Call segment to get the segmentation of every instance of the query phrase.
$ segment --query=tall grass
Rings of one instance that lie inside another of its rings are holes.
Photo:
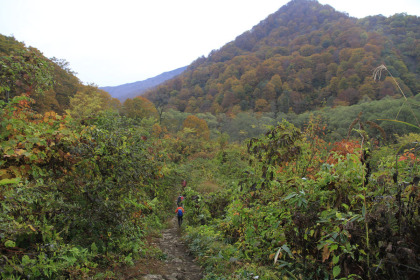
[[[416,104],[411,104],[409,103],[407,98],[397,81],[393,76],[386,66],[382,64],[376,68],[375,69],[373,75],[373,79],[376,81],[380,80],[382,75],[382,72],[387,72],[393,80],[405,100],[403,104],[401,106],[394,120],[390,120],[388,121],[392,121],[397,122],[416,127],[416,128],[420,129],[420,125],[418,120],[411,106],[409,105],[420,106]],[[403,107],[407,102],[409,109],[411,112],[416,122],[416,126],[412,124],[400,121],[397,120],[400,113]],[[388,119],[379,119],[382,120],[386,120]]]

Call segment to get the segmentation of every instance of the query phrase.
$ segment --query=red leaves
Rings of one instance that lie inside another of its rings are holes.
[[[337,163],[338,159],[333,156],[334,153],[341,156],[345,156],[348,154],[352,154],[356,152],[359,147],[360,149],[360,145],[358,141],[350,140],[341,140],[343,141],[335,142],[333,145],[330,156],[328,157],[327,162],[329,164],[333,164]]]
[[[414,154],[408,151],[407,150],[404,154],[399,157],[398,162],[405,161],[411,161],[413,163],[418,160]]]

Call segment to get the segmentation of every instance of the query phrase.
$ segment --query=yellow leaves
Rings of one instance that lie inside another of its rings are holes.
[[[32,225],[28,225],[28,226],[32,231],[36,232],[37,231]]]
[[[183,124],[183,128],[186,129],[190,129],[192,130],[191,134],[195,134],[199,138],[209,139],[210,132],[207,123],[204,119],[201,119],[193,115],[189,115],[184,121]]]
[[[55,118],[57,116],[56,112],[52,111],[48,112],[46,112],[45,115],[46,117],[50,117]]]
[[[23,149],[15,149],[15,154],[16,156],[20,156],[27,151]]]
[[[0,178],[1,178],[7,174],[7,169],[0,169]]]
[[[7,130],[11,130],[13,128],[12,124],[8,124],[6,127]]]
[[[42,121],[45,123],[47,123],[52,126],[54,124],[54,120],[56,120],[58,115],[53,111],[49,111],[51,112],[46,112],[43,117]]]
[[[330,255],[330,253],[329,249],[327,245],[324,245],[322,253],[322,262],[324,262],[329,259]]]

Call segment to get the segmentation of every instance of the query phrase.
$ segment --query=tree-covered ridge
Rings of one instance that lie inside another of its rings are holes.
[[[32,106],[36,111],[44,113],[52,110],[60,114],[72,107],[71,100],[77,95],[83,93],[88,95],[97,94],[102,95],[102,100],[106,99],[106,102],[95,106],[109,106],[119,104],[118,100],[114,99],[107,93],[99,89],[95,86],[82,84],[75,74],[70,68],[68,62],[63,59],[51,58],[47,58],[37,49],[33,47],[28,47],[23,43],[16,40],[15,38],[0,35],[0,100],[7,101],[15,97],[23,94],[31,96],[35,102]]]
[[[380,21],[379,26],[375,25],[373,19],[382,19],[380,16],[359,20],[338,12],[328,5],[321,5],[316,1],[296,0],[289,3],[250,30],[218,50],[211,52],[207,58],[203,57],[198,59],[180,76],[147,93],[146,96],[157,104],[163,99],[175,109],[186,112],[237,113],[243,111],[286,113],[290,111],[300,113],[325,106],[352,105],[362,100],[377,100],[387,96],[394,96],[396,87],[389,76],[375,82],[371,79],[374,68],[384,63],[408,96],[415,95],[420,91],[417,51],[420,20],[417,16],[397,15]]]
[[[410,72],[419,74],[420,70],[418,62],[420,59],[420,43],[419,22],[419,18],[416,16],[412,16],[405,14],[396,14],[390,17],[378,16],[372,16],[364,18],[358,21],[358,23],[368,30],[371,31],[377,32],[386,36],[391,40],[396,48],[398,53],[401,54]]]

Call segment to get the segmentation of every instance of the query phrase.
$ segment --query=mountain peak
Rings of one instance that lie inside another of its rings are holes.
[[[201,57],[191,64],[177,82],[168,81],[161,87],[146,94],[152,100],[167,99],[169,105],[181,111],[194,112],[228,113],[246,111],[279,113],[292,111],[299,113],[318,108],[322,106],[353,105],[365,99],[373,100],[398,95],[398,90],[393,89],[393,85],[387,79],[373,83],[371,78],[373,69],[385,63],[392,74],[400,79],[399,83],[409,95],[419,92],[420,84],[420,76],[419,67],[420,55],[412,46],[420,45],[420,39],[415,36],[420,33],[420,18],[404,15],[396,17],[374,17],[370,19],[356,19],[334,9],[328,5],[323,5],[313,0],[293,0],[232,41],[217,50],[212,51],[207,58]]]
[[[116,86],[111,86],[101,87],[99,88],[109,93],[113,98],[117,98],[122,102],[129,98],[133,98],[141,95],[149,89],[154,87],[166,81],[167,80],[171,79],[185,71],[186,66],[174,70],[165,72],[157,76],[141,81],[131,83],[127,83],[122,85]]]

